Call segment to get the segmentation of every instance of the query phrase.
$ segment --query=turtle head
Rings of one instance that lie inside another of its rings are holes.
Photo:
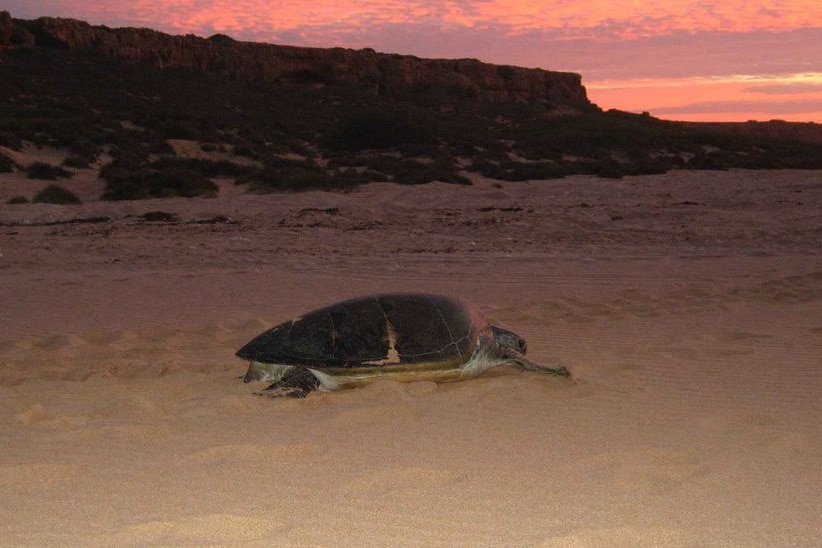
[[[512,350],[517,353],[524,355],[527,351],[527,344],[525,340],[513,332],[492,325],[491,328],[494,338],[499,346],[504,350]]]
[[[570,376],[569,372],[564,366],[550,367],[543,366],[532,362],[523,357],[527,350],[527,346],[526,341],[514,333],[504,329],[491,325],[491,329],[498,346],[502,351],[502,356],[509,365],[521,370],[542,373],[548,373],[560,376]]]

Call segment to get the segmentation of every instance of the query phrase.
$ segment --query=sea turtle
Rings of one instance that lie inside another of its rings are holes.
[[[426,380],[442,382],[472,378],[492,367],[508,364],[522,370],[568,376],[569,372],[564,367],[550,368],[534,364],[525,358],[526,342],[517,335],[491,324],[476,306],[467,301],[440,295],[410,293],[373,295],[344,301],[312,312],[264,331],[237,351],[236,355],[251,361],[243,381],[269,381],[274,382],[259,395],[301,397],[316,389],[331,390],[356,386],[380,379],[390,379],[402,382]]]

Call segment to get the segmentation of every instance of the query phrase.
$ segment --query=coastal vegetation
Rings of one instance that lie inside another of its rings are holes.
[[[26,167],[29,178],[51,179],[72,175],[68,168],[82,169],[101,162],[100,176],[106,183],[103,198],[113,200],[176,196],[208,196],[217,193],[216,178],[230,178],[254,192],[345,189],[376,180],[418,185],[432,180],[465,185],[470,172],[501,180],[551,179],[578,173],[610,178],[660,173],[675,169],[721,170],[728,169],[822,168],[822,143],[770,134],[766,124],[710,125],[663,121],[644,114],[602,110],[590,103],[570,107],[560,101],[483,101],[475,88],[385,94],[373,93],[373,82],[305,75],[269,82],[229,79],[209,71],[188,67],[167,68],[125,61],[93,50],[79,53],[43,39],[37,45],[0,49],[0,146],[18,150],[25,142],[64,149],[70,154],[62,166],[39,164]],[[175,139],[200,143],[201,157],[182,157],[171,144]],[[233,47],[230,38],[219,35],[209,42],[223,47]],[[513,67],[497,67],[501,79],[514,78]],[[10,159],[0,155],[0,171],[16,169]]]
[[[32,201],[35,203],[43,203],[64,205],[69,204],[79,204],[80,200],[74,193],[58,185],[50,185],[36,193]]]

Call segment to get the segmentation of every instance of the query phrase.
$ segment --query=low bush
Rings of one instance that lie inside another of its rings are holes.
[[[148,147],[148,151],[152,154],[167,154],[172,155],[176,152],[169,142],[163,139],[159,139],[150,143]]]
[[[608,158],[599,161],[592,164],[592,170],[595,175],[601,178],[616,179],[622,179],[626,174],[626,166],[612,159]]]
[[[0,172],[13,172],[14,162],[9,157],[1,153],[0,154]]]
[[[715,170],[724,171],[729,169],[734,166],[734,160],[733,155],[726,152],[718,151],[714,152],[708,152],[699,154],[690,159],[687,164],[687,168],[699,170]]]
[[[70,167],[78,169],[86,169],[90,167],[90,163],[95,159],[78,155],[70,156],[63,161],[64,166]]]
[[[561,178],[573,172],[569,164],[561,162],[529,162],[501,161],[497,162],[485,161],[479,161],[472,164],[471,171],[477,171],[487,178],[509,181],[517,181],[551,179]]]
[[[251,158],[255,158],[256,154],[252,146],[247,144],[236,144],[233,148],[233,154],[237,156],[241,156]]]
[[[339,188],[339,181],[331,174],[317,167],[312,167],[305,165],[293,165],[289,166],[268,166],[244,177],[238,178],[237,184],[248,183],[250,192],[300,191],[311,190],[327,190]]]
[[[58,178],[68,178],[72,177],[72,173],[59,166],[55,166],[44,162],[34,162],[27,167],[26,171],[28,178],[32,179],[49,180],[54,180]]]
[[[656,158],[648,157],[636,159],[628,163],[626,167],[627,174],[634,175],[643,175],[664,174],[671,170],[679,167],[683,164],[683,160],[678,157],[669,156],[665,157],[660,157]]]
[[[459,174],[459,169],[455,162],[452,158],[445,156],[429,161],[398,157],[390,155],[377,155],[363,160],[371,172],[384,174],[388,180],[402,184],[421,184],[436,181],[459,184],[470,184],[469,180]]]
[[[434,134],[431,129],[411,120],[410,116],[393,113],[367,111],[352,115],[338,124],[335,128],[328,132],[323,140],[324,145],[333,150],[356,151],[372,149],[384,149],[402,147],[414,144],[430,143],[434,141]]]
[[[0,146],[5,146],[14,149],[19,149],[22,145],[22,140],[19,134],[13,131],[8,131],[4,129],[0,129]]]
[[[179,216],[173,213],[169,212],[158,210],[147,212],[140,216],[140,219],[146,222],[167,222],[165,223],[179,222]]]
[[[161,170],[176,168],[197,172],[205,176],[239,176],[247,173],[250,171],[247,166],[224,160],[217,161],[193,158],[181,158],[172,157],[168,158],[162,158],[150,163],[149,168]]]
[[[216,184],[198,172],[180,168],[171,168],[160,170],[148,169],[144,168],[132,173],[123,169],[111,170],[106,176],[106,185],[102,199],[107,200],[133,200],[151,198],[215,196],[219,190]]]
[[[33,199],[33,203],[42,203],[66,205],[69,204],[79,204],[80,200],[75,194],[57,185],[50,185],[36,193]]]

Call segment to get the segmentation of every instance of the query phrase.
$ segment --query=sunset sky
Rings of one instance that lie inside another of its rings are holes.
[[[584,1],[484,0],[293,0],[289,1],[243,0],[0,0],[0,9],[9,11],[15,18],[29,19],[47,15],[74,18],[112,27],[127,26],[147,27],[175,34],[191,33],[203,36],[224,32],[236,39],[318,47],[373,48],[378,51],[442,58],[474,57],[483,61],[581,73],[591,99],[604,109],[617,108],[671,119],[736,121],[777,119],[822,122],[822,0],[592,0]]]

